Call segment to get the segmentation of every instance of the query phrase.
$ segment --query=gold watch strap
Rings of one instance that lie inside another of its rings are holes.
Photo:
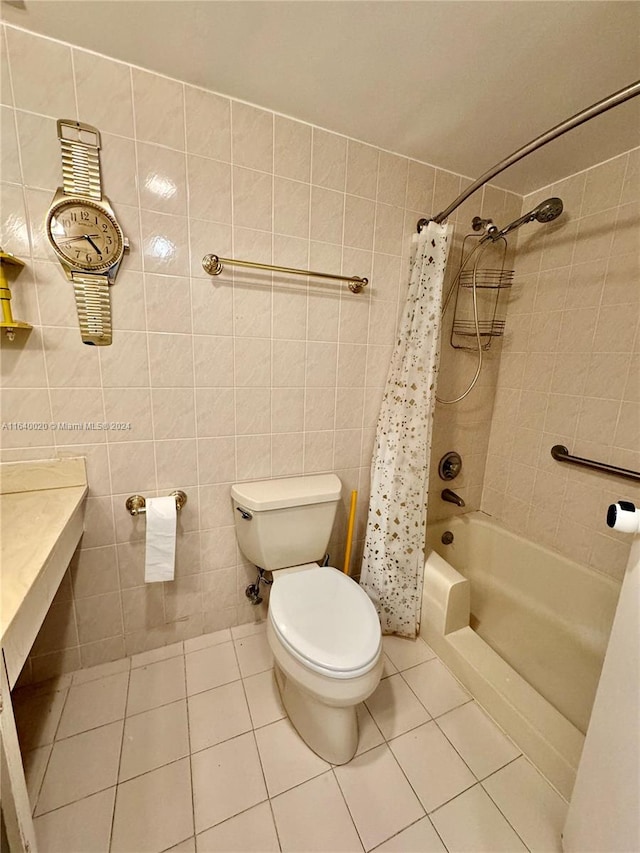
[[[100,143],[100,135],[97,129],[89,125],[75,121],[62,119],[57,121],[58,135],[61,144],[62,158],[63,188],[65,195],[81,196],[98,201],[102,199],[102,187],[99,155]]]
[[[110,303],[109,284],[106,276],[72,273],[72,280],[73,284],[82,340],[84,344],[99,345],[110,345],[112,340],[111,308]]]
[[[99,131],[93,126],[72,120],[61,120],[57,122],[58,136],[61,145],[64,194],[102,201],[102,188],[99,152],[101,143]],[[110,345],[112,341],[111,311],[108,276],[77,272],[71,272],[82,342],[91,345]]]

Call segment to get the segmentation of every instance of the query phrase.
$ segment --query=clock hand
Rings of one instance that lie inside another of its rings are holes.
[[[63,240],[56,241],[60,244],[64,244],[79,240],[84,239],[89,236],[92,237],[98,237],[98,234],[94,234],[90,235],[80,235]]]
[[[98,254],[102,254],[102,250],[96,245],[89,235],[84,235],[84,236]]]

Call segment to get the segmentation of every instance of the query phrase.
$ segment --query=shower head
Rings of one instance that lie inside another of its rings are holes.
[[[561,199],[556,197],[552,197],[542,202],[532,211],[530,215],[535,215],[535,219],[539,222],[544,223],[554,220],[563,212],[563,203]]]
[[[504,236],[528,222],[537,221],[541,223],[546,223],[554,220],[563,212],[563,203],[561,199],[556,197],[552,197],[543,201],[532,210],[525,214],[502,229],[498,231],[494,226],[488,230],[488,235],[494,240]]]

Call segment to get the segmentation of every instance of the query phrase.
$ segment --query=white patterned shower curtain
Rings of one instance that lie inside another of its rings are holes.
[[[415,238],[415,255],[412,259],[409,290],[396,346],[393,353],[377,426],[375,446],[371,470],[371,493],[361,576],[361,584],[375,603],[380,617],[383,633],[415,637],[418,629],[421,599],[426,525],[426,505],[439,343],[443,282],[452,226],[430,222]]]

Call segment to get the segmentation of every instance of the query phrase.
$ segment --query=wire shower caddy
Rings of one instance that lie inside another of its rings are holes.
[[[501,337],[504,333],[508,291],[513,284],[514,270],[505,268],[507,245],[507,240],[503,237],[479,251],[475,262],[467,267],[471,254],[479,248],[476,241],[483,239],[483,235],[469,234],[463,239],[450,342],[453,348],[466,350],[477,351],[478,345],[474,315],[474,285],[478,317],[478,329],[482,350],[488,350],[494,337]],[[487,266],[478,266],[485,258]]]

